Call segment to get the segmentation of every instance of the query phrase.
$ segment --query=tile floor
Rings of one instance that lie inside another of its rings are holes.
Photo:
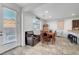
[[[40,42],[36,45],[33,47],[30,46],[18,47],[7,52],[3,53],[3,55],[78,55],[79,53],[79,44],[75,45],[77,44],[74,44],[70,43],[68,39],[59,37],[56,37],[56,44],[54,45],[51,44],[51,42],[47,45],[48,44],[43,44]]]

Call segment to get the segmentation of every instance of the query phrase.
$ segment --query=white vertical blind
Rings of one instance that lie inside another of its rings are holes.
[[[33,30],[35,34],[40,34],[40,31],[41,21],[35,17],[33,19]]]

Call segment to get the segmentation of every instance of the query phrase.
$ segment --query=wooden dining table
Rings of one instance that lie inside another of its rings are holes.
[[[55,44],[55,39],[56,41],[55,36],[56,38],[56,33],[54,32],[55,33],[51,32],[51,34],[48,30],[48,32],[42,31],[41,34],[40,33],[42,43],[47,42],[47,44],[50,40],[52,43],[53,44]]]

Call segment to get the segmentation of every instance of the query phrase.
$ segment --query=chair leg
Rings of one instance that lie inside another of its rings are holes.
[[[44,40],[40,40],[42,41],[43,44],[44,42]]]
[[[52,39],[52,44],[55,44],[55,40],[57,39],[53,38]]]
[[[52,44],[54,44],[54,41],[52,37],[51,42],[52,40]]]

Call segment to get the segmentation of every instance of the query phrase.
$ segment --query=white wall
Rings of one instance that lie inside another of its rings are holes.
[[[49,27],[49,31],[50,30],[54,31],[57,30],[57,21],[50,21],[52,22],[48,22]]]
[[[68,18],[70,19],[64,19],[64,30],[69,31],[67,30],[72,30],[72,22],[73,18]],[[53,30],[57,30],[58,28],[57,27],[57,23],[58,21],[57,20],[55,21],[56,20],[52,21],[54,20],[48,22],[49,26],[49,28]],[[76,19],[74,20],[79,19],[78,17],[73,19]]]
[[[28,12],[26,13],[24,13],[23,17],[24,15],[23,23],[23,27],[24,31],[29,31],[33,30],[33,24],[32,26],[33,22],[32,19],[34,15],[32,13]]]
[[[71,19],[64,19],[64,30],[68,30],[66,31],[71,30],[72,30],[72,22],[73,18],[69,18]],[[73,19],[75,20],[79,20],[79,16],[78,16]]]
[[[9,44],[3,45],[0,43],[0,53],[2,53],[6,51],[15,47],[20,46],[21,42],[21,7],[17,6],[19,5],[13,4],[3,3],[5,4],[0,4],[1,5],[0,8],[0,18],[1,22],[3,18],[2,17],[2,8],[5,7],[10,8],[16,11],[17,15],[16,22],[16,28],[17,26],[16,30],[17,36],[16,40],[18,41],[14,42],[13,42]],[[3,38],[2,36],[0,39],[0,42],[2,42]]]
[[[64,30],[72,30],[72,19],[65,19],[64,22]]]
[[[33,31],[35,32],[33,33],[39,34],[39,31],[34,31],[33,29],[33,18],[36,16],[32,13],[30,12],[23,12],[23,35],[22,42],[22,46],[25,46],[25,31]],[[41,23],[40,26],[40,31],[42,29],[41,25],[42,26],[42,21],[39,22]]]
[[[62,36],[67,37],[68,33],[69,33],[68,30],[72,30],[72,22],[73,18],[68,18],[70,19],[64,19],[64,30],[58,29],[57,26],[57,22],[59,21],[55,20],[53,22],[53,20],[48,22],[49,26],[49,30],[50,29],[53,31],[57,30],[57,36],[61,36],[64,35]],[[75,20],[79,20],[79,16],[78,16],[73,19]]]
[[[22,33],[22,44],[21,42],[22,46],[25,46],[25,32],[28,31],[32,31],[33,30],[32,19],[34,15],[30,12],[23,12],[23,17],[22,21],[23,19],[22,25],[23,23],[23,27],[21,28],[23,28]]]

